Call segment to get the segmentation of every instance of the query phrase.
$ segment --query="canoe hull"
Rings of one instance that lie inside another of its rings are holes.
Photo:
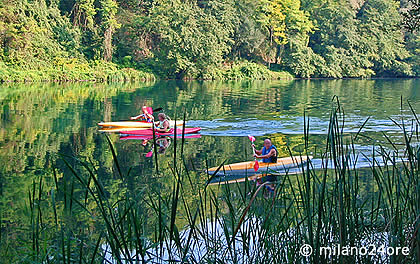
[[[259,162],[259,169],[255,172],[254,167],[255,161],[250,161],[231,164],[222,166],[220,170],[215,174],[218,176],[241,176],[245,177],[257,174],[269,174],[273,172],[282,171],[292,168],[294,168],[306,163],[309,160],[313,158],[310,156],[293,156],[291,157],[279,158],[276,163],[265,163]],[[208,169],[208,174],[213,175],[216,171],[218,167]]]
[[[149,140],[153,139],[153,136],[151,135],[129,135],[125,136],[121,136],[120,139],[121,140]],[[185,139],[196,138],[201,138],[201,135],[199,134],[196,134],[192,135],[185,135],[184,137]],[[177,135],[177,138],[182,138],[182,135]],[[173,136],[175,135],[170,135],[171,138],[175,137]]]
[[[140,128],[136,127],[131,128],[123,127],[102,127],[97,131],[99,132],[114,133],[118,133],[122,131],[129,131],[144,129],[150,129],[148,128]]]
[[[140,121],[121,121],[117,122],[102,122],[98,123],[99,126],[104,127],[124,128],[152,128],[152,123],[148,122]],[[179,126],[183,125],[183,121],[178,121],[177,120],[176,125]],[[175,125],[175,121],[171,120],[172,121],[169,121],[171,126],[173,126]]]
[[[132,130],[123,131],[119,132],[122,134],[133,135],[153,135],[153,130],[151,129],[146,129],[144,130],[138,130],[130,131]],[[177,128],[175,132],[175,130],[168,132],[163,133],[155,131],[155,135],[158,136],[168,136],[176,134],[179,135],[183,133],[183,129],[181,128]],[[198,127],[196,128],[185,128],[184,134],[191,134],[199,132],[202,129]]]

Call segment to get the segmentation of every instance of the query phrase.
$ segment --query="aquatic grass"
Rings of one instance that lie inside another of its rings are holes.
[[[123,170],[118,161],[118,153],[110,138],[106,138],[114,161],[113,167],[118,177],[118,190],[113,189],[103,183],[100,173],[94,163],[80,157],[60,156],[67,173],[60,177],[58,169],[52,169],[51,186],[46,187],[47,179],[40,178],[33,182],[27,198],[30,212],[30,221],[28,226],[30,247],[25,249],[28,257],[10,262],[32,263],[262,263],[398,263],[415,263],[419,260],[420,190],[419,182],[420,152],[414,141],[417,137],[419,124],[416,114],[408,127],[405,121],[399,121],[404,137],[404,157],[398,150],[399,146],[388,137],[389,144],[373,146],[372,157],[366,157],[357,153],[354,146],[362,135],[368,117],[355,134],[344,134],[345,116],[338,99],[334,98],[325,145],[314,154],[308,152],[310,141],[310,119],[305,115],[303,142],[305,146],[303,152],[294,155],[313,155],[321,158],[321,169],[316,169],[311,160],[301,166],[299,174],[280,173],[273,193],[268,195],[265,189],[269,182],[258,186],[247,178],[244,183],[227,184],[214,186],[208,185],[224,167],[222,163],[213,175],[209,175],[200,168],[189,168],[183,154],[185,141],[183,135],[180,141],[173,140],[173,158],[170,162],[169,171],[158,169],[156,146],[154,141],[156,168],[150,172],[150,176],[172,177],[172,185],[164,192],[150,188],[132,191],[128,190],[130,170]],[[361,246],[367,243],[390,246],[409,246],[410,256],[347,256],[343,255],[327,256],[321,254],[321,247],[337,245]],[[315,253],[307,257],[299,254],[300,247],[304,244],[311,245]],[[371,168],[362,170],[357,167],[358,158],[371,159]],[[373,181],[363,181],[361,174],[367,174]],[[364,191],[366,185],[373,191],[367,195]],[[7,258],[2,250],[2,259]]]

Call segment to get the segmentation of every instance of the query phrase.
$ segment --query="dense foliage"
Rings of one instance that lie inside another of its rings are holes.
[[[143,72],[151,72],[165,78],[189,78],[222,79],[256,78],[260,79],[279,78],[278,74],[266,70],[266,74],[256,76],[236,75],[232,76],[233,68],[238,65],[246,71],[252,71],[255,63],[263,65],[274,71],[287,71],[298,77],[327,77],[331,78],[385,76],[419,76],[419,66],[418,1],[370,0],[297,0],[126,0],[2,0],[0,4],[0,80],[39,79],[103,79],[94,75],[96,64],[121,68],[134,68]],[[76,65],[66,69],[63,64]],[[50,74],[57,70],[59,74]]]

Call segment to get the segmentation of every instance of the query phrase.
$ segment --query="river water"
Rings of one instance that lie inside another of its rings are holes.
[[[186,138],[183,153],[186,166],[198,171],[221,164],[252,160],[252,152],[247,135],[252,135],[257,138],[256,145],[262,145],[264,138],[270,137],[282,156],[303,154],[305,143],[303,134],[305,118],[309,118],[309,154],[320,161],[320,153],[325,146],[331,110],[339,105],[343,110],[343,132],[347,135],[354,135],[369,117],[354,145],[357,152],[365,158],[371,157],[373,147],[379,145],[392,149],[387,139],[392,140],[397,148],[403,144],[402,124],[409,132],[417,129],[413,121],[416,117],[410,108],[420,114],[420,79],[385,79],[381,80],[326,80],[206,82],[161,81],[154,83],[113,84],[79,83],[55,84],[1,84],[0,89],[0,170],[1,215],[2,228],[18,226],[27,213],[27,192],[40,177],[52,175],[52,168],[58,168],[60,178],[64,178],[70,174],[61,160],[68,156],[88,160],[97,168],[105,185],[112,189],[118,178],[111,151],[106,139],[107,134],[115,148],[122,173],[130,175],[131,189],[152,188],[166,190],[173,179],[170,169],[174,154],[173,147],[180,143],[180,139],[167,138],[157,156],[145,157],[153,148],[151,143],[140,140],[120,140],[118,133],[106,133],[98,131],[97,122],[127,120],[130,116],[137,115],[143,105],[160,108],[173,119],[182,119],[186,114],[187,127],[202,127],[201,133],[191,138]],[[150,176],[156,168],[156,159],[162,174],[158,179]],[[53,186],[53,182],[45,181],[46,186]],[[207,175],[201,175],[202,183],[206,180]]]

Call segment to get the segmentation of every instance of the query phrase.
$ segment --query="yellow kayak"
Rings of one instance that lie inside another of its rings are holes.
[[[118,128],[116,127],[123,128],[152,128],[152,123],[143,121],[121,121],[117,122],[102,122],[98,123],[99,126],[104,127],[113,127]],[[176,121],[176,125],[179,126],[183,125],[183,121]],[[169,121],[171,127],[173,127],[175,125],[175,121],[171,120],[172,121]]]
[[[259,179],[261,179],[269,175],[277,176],[288,175],[293,175],[298,174],[301,172],[299,171],[292,171],[290,172],[273,173],[267,174],[258,174],[247,177],[237,177],[239,178],[225,177],[224,176],[215,178],[207,185],[219,185],[237,183],[245,182],[248,177],[248,181],[253,181]]]
[[[257,171],[254,170],[255,161],[249,161],[231,164],[222,166],[222,168],[218,171],[217,175],[223,176],[224,175],[240,175],[247,176],[245,175],[265,174],[273,172],[290,168],[296,167],[305,163],[313,157],[311,156],[291,156],[293,157],[278,158],[276,163],[267,163],[259,162],[259,167]],[[208,174],[213,174],[219,167],[213,167],[208,170]]]

